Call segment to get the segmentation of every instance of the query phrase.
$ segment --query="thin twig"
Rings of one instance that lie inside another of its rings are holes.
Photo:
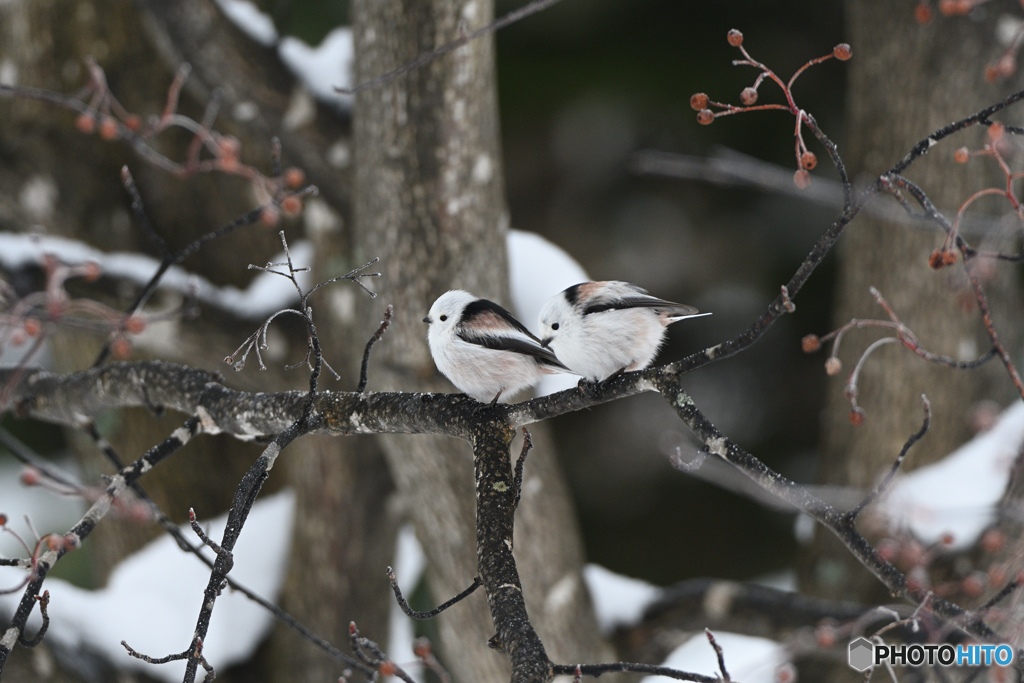
[[[368,380],[368,371],[370,355],[372,348],[382,337],[390,324],[393,312],[393,305],[389,304],[385,310],[383,319],[377,330],[368,341],[365,347],[362,360],[360,372],[360,377],[356,392],[361,393],[365,390]]]
[[[705,628],[705,634],[711,646],[715,651],[719,667],[723,680],[728,683],[732,680],[728,673],[725,665],[723,649],[716,641],[712,632],[707,628]]]
[[[926,395],[921,395],[924,414],[923,422],[920,429],[908,438],[887,474],[859,504],[846,514],[851,522],[869,505],[885,492],[893,480],[909,450],[926,434],[930,427],[931,419],[931,407]]]
[[[421,620],[425,620],[430,619],[472,594],[476,589],[482,585],[480,578],[476,576],[470,586],[448,601],[429,611],[413,611],[403,596],[392,568],[389,566],[386,570],[386,574],[399,606],[406,615],[414,619]]]

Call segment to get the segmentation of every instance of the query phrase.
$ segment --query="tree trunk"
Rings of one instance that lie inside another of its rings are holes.
[[[361,309],[363,321],[378,321],[384,304],[395,304],[394,324],[371,361],[370,388],[402,391],[452,390],[436,372],[425,342],[426,327],[421,321],[434,298],[454,287],[504,303],[509,303],[505,239],[509,221],[505,202],[493,66],[493,42],[488,35],[383,85],[357,93],[354,114],[356,259],[381,256],[380,302]],[[574,515],[548,439],[539,436],[541,444],[527,460],[524,496],[517,515],[516,551],[528,609],[553,661],[607,661],[611,654],[599,639],[580,571],[582,554]],[[397,484],[428,557],[430,587],[438,603],[465,588],[477,573],[474,540],[474,482],[471,449],[463,442],[434,437],[385,436],[380,439]],[[358,0],[351,3],[356,45],[356,83],[376,77],[458,36],[460,23],[469,32],[492,21],[492,3],[486,0]],[[446,664],[459,681],[494,681],[510,675],[506,658],[484,647],[494,631],[483,595],[478,593],[438,617]]]

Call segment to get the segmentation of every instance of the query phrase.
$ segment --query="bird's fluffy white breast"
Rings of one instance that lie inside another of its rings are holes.
[[[458,337],[453,327],[444,331],[432,324],[427,338],[433,358],[439,370],[461,391],[482,402],[490,402],[500,390],[504,401],[537,383],[542,373],[538,364],[533,357],[513,352],[491,349],[465,341]],[[517,332],[509,335],[528,340],[527,336]]]
[[[599,380],[605,378],[621,369],[634,370],[646,367],[653,359],[664,338],[665,328],[656,312],[651,309],[634,308],[630,309],[617,309],[586,315],[576,320],[551,341],[550,346],[561,361],[571,369],[584,375],[588,380]]]

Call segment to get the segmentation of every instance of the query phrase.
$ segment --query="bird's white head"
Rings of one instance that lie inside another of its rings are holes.
[[[548,347],[556,340],[580,322],[581,314],[579,308],[570,301],[567,295],[574,288],[570,288],[548,299],[541,310],[539,317],[539,336],[543,346]]]
[[[462,318],[463,312],[466,306],[477,299],[471,294],[462,290],[451,290],[440,296],[432,305],[427,316],[422,320],[430,325],[430,334],[452,333]]]

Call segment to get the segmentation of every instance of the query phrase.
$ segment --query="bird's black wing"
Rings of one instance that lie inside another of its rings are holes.
[[[542,364],[550,367],[565,370],[569,370],[550,350],[541,346],[533,340],[516,336],[493,334],[474,334],[464,329],[460,329],[457,333],[458,337],[464,341],[491,349],[511,352],[534,357]]]
[[[582,312],[585,315],[611,310],[619,310],[633,308],[654,308],[676,313],[681,316],[699,314],[698,308],[643,295],[641,296],[629,296],[621,297],[610,300],[597,301],[585,307]]]

